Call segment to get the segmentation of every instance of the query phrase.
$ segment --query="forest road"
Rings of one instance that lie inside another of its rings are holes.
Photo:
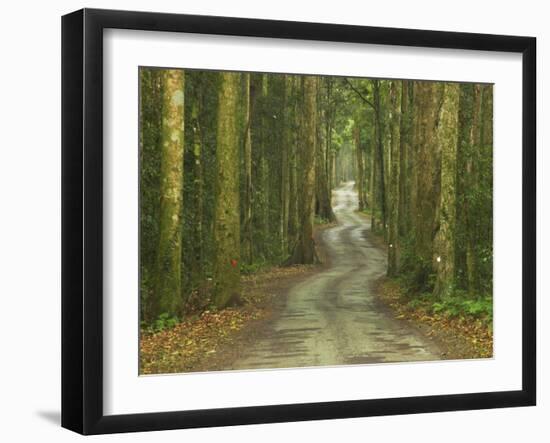
[[[231,366],[235,369],[282,368],[392,362],[438,360],[442,358],[439,348],[402,321],[395,319],[389,311],[380,304],[373,292],[374,282],[386,273],[386,253],[369,239],[370,221],[357,213],[357,195],[353,188],[354,182],[349,182],[333,191],[333,209],[339,224],[322,232],[321,241],[331,264],[324,272],[313,275],[290,289],[286,305],[269,326],[270,330],[261,335]]]

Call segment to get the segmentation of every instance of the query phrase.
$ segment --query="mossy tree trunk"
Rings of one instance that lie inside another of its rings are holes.
[[[377,193],[377,184],[376,180],[377,176],[378,140],[378,129],[376,111],[372,113],[373,119],[372,124],[374,128],[375,138],[374,145],[371,149],[370,165],[369,170],[369,186],[370,196],[369,200],[370,204],[371,220],[371,229],[376,230],[376,213],[379,207],[379,201]]]
[[[469,138],[470,155],[468,156],[466,168],[467,178],[467,187],[468,191],[466,196],[467,206],[467,224],[468,230],[466,255],[468,288],[471,294],[477,293],[479,286],[478,257],[476,251],[476,233],[478,226],[478,220],[479,214],[476,210],[477,198],[476,191],[478,187],[479,159],[480,142],[481,92],[481,86],[477,84],[473,86],[473,104],[471,128]]]
[[[332,147],[332,131],[334,123],[335,105],[333,102],[333,79],[329,77],[325,79],[326,88],[327,90],[326,94],[327,108],[325,125],[326,155],[326,173],[328,184],[329,199],[332,195],[332,190],[335,186],[334,179],[334,153]]]
[[[316,157],[316,214],[323,220],[331,222],[335,220],[335,216],[332,209],[331,202],[331,192],[329,186],[329,178],[327,174],[327,162],[328,140],[331,136],[326,132],[326,123],[329,119],[329,110],[327,107],[327,102],[323,103],[326,97],[323,90],[323,84],[322,80],[318,79],[317,84],[317,95],[316,100],[318,112],[317,120]],[[325,130],[323,130],[323,126],[325,126]]]
[[[461,288],[465,289],[471,294],[475,294],[479,288],[477,247],[476,243],[478,239],[475,232],[480,214],[476,210],[478,183],[478,168],[480,144],[481,89],[479,85],[463,84],[460,89],[459,130],[457,186],[457,227],[455,247],[457,281]]]
[[[202,86],[195,76],[194,90],[191,99],[191,119],[193,166],[193,202],[194,206],[193,215],[193,256],[191,270],[192,287],[196,287],[203,281],[204,274],[203,228],[204,206],[204,184],[202,155],[202,134],[199,115],[200,115],[200,106],[202,102]]]
[[[416,179],[416,208],[414,208],[414,222],[416,265],[416,282],[421,286],[425,286],[431,273],[433,250],[433,238],[436,225],[436,202],[438,198],[439,169],[437,160],[439,147],[437,143],[436,132],[439,104],[441,97],[441,85],[435,82],[415,81],[414,107],[415,111],[414,120],[414,148],[416,155],[415,167],[417,168]]]
[[[240,304],[240,227],[239,204],[239,147],[238,124],[237,118],[240,74],[225,72],[221,74],[221,86],[219,91],[218,104],[216,151],[216,190],[214,224],[214,304],[219,308],[223,308],[231,304]]]
[[[286,258],[288,254],[288,233],[290,204],[290,159],[292,143],[291,130],[292,115],[288,112],[284,112],[283,118],[281,156],[281,212],[281,256]],[[283,109],[288,109],[291,99],[292,81],[290,76],[285,75],[284,80],[284,96]]]
[[[313,76],[303,76],[303,98],[301,144],[299,155],[300,184],[299,203],[299,229],[298,240],[293,253],[288,262],[292,264],[300,263],[309,264],[317,262],[313,236],[313,229],[315,209],[315,184],[316,156],[317,106],[316,102],[317,90],[317,78]]]
[[[374,100],[376,133],[377,151],[378,175],[378,183],[377,185],[379,196],[378,196],[381,220],[380,220],[383,231],[386,232],[387,213],[386,214],[385,165],[385,161],[383,139],[382,112],[381,105],[380,80],[372,80],[373,88],[373,96]]]
[[[269,83],[269,78],[267,74],[261,74],[260,87],[260,94],[262,106],[260,114],[261,126],[261,149],[259,165],[260,169],[260,178],[257,195],[261,204],[260,214],[262,229],[262,243],[267,244],[270,239],[270,203],[272,190],[270,188],[270,171],[269,158],[270,154],[269,147],[271,141],[269,135],[269,128],[270,124],[273,120],[268,107]],[[263,256],[267,255],[271,251],[267,251],[263,247]]]
[[[244,216],[243,225],[243,236],[242,243],[243,259],[249,264],[253,263],[252,236],[252,208],[253,204],[252,199],[252,143],[251,138],[252,109],[253,97],[251,97],[250,73],[244,74],[245,85],[244,106],[245,129],[244,140],[244,177],[245,183],[243,207]]]
[[[355,147],[356,159],[356,187],[358,195],[358,210],[363,211],[366,207],[365,194],[364,190],[365,186],[364,181],[365,183],[364,177],[365,171],[363,151],[362,152],[361,144],[360,123],[357,115],[354,122],[353,139]]]
[[[182,228],[181,224],[182,210],[184,137],[184,72],[180,70],[163,70],[161,79],[162,84],[161,171],[160,192],[159,237],[157,263],[154,317],[163,314],[174,316],[178,314],[181,308],[182,294],[182,265],[181,261],[182,249]]]
[[[401,108],[400,129],[399,168],[399,218],[398,223],[399,236],[402,240],[409,235],[411,227],[410,221],[411,201],[411,181],[410,177],[411,161],[411,137],[412,115],[410,103],[411,90],[410,81],[402,80]]]
[[[140,274],[141,278],[140,287],[140,310],[144,321],[148,323],[155,320],[155,299],[158,252],[160,197],[160,173],[162,157],[161,152],[162,102],[162,90],[161,71],[144,68],[140,68],[140,142],[139,146],[140,166]]]
[[[467,191],[468,187],[466,170],[470,153],[470,137],[472,120],[473,84],[460,84],[459,111],[459,128],[457,152],[456,191],[456,206],[455,245],[455,279],[457,286],[463,289],[467,289],[468,285],[467,280],[467,272],[466,249],[468,232],[467,231]]]
[[[493,261],[493,85],[484,85],[482,88],[482,112],[481,119],[482,125],[480,145],[479,166],[480,171],[479,176],[479,187],[482,192],[479,193],[479,205],[480,213],[478,219],[479,226],[477,231],[478,235],[479,252],[480,258],[478,261],[482,267],[480,272],[483,276],[480,280],[481,290],[486,293],[492,293],[492,278],[485,278],[492,275]]]
[[[390,127],[391,138],[390,145],[390,167],[389,190],[389,209],[388,232],[388,265],[387,272],[388,276],[395,276],[398,271],[398,261],[400,244],[398,232],[399,218],[399,202],[400,158],[399,160],[400,148],[400,120],[401,82],[392,81],[390,87],[391,118]]]
[[[437,275],[434,290],[434,295],[439,298],[445,297],[452,294],[454,282],[455,268],[454,264],[455,260],[454,240],[455,236],[456,212],[456,184],[457,162],[458,128],[458,117],[460,88],[458,84],[447,83],[445,87],[442,104],[439,113],[439,122],[437,132],[437,142],[441,148],[441,187],[439,207],[439,226],[434,243],[434,267]]]
[[[292,135],[290,139],[289,154],[289,206],[288,227],[287,234],[288,238],[287,243],[288,246],[287,253],[292,253],[295,247],[297,239],[299,227],[298,201],[299,189],[298,156],[300,139],[300,112],[301,108],[300,93],[300,77],[292,75],[289,79],[292,92],[292,103],[289,109],[289,119],[287,122],[288,127],[287,129]]]

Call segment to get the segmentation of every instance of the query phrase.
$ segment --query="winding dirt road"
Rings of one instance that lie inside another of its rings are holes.
[[[440,352],[435,346],[404,323],[395,319],[376,299],[372,289],[375,281],[385,274],[386,266],[386,256],[383,250],[373,244],[367,234],[371,223],[355,212],[357,208],[357,197],[352,181],[333,191],[333,208],[338,221],[338,226],[323,231],[321,240],[331,266],[290,289],[286,305],[266,333],[251,345],[240,358],[231,365],[234,369],[281,368],[408,361],[432,360],[441,359]]]

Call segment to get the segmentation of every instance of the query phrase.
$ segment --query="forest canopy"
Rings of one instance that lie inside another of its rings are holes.
[[[317,225],[335,222],[331,193],[341,183],[354,181],[359,201],[358,210],[370,218],[372,228],[387,245],[387,275],[401,281],[411,298],[424,297],[440,302],[456,299],[492,303],[493,235],[493,85],[484,84],[280,74],[225,72],[141,67],[139,71],[140,121],[139,147],[140,169],[140,314],[143,324],[148,325],[160,318],[181,319],[190,312],[241,304],[241,277],[267,267],[319,262],[313,233]]]

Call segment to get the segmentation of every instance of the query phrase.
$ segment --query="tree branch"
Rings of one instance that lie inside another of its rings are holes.
[[[355,88],[351,82],[346,78],[344,78],[345,81],[352,90],[366,103],[373,108],[376,113],[377,111],[377,110],[373,103],[366,98],[359,90]]]

